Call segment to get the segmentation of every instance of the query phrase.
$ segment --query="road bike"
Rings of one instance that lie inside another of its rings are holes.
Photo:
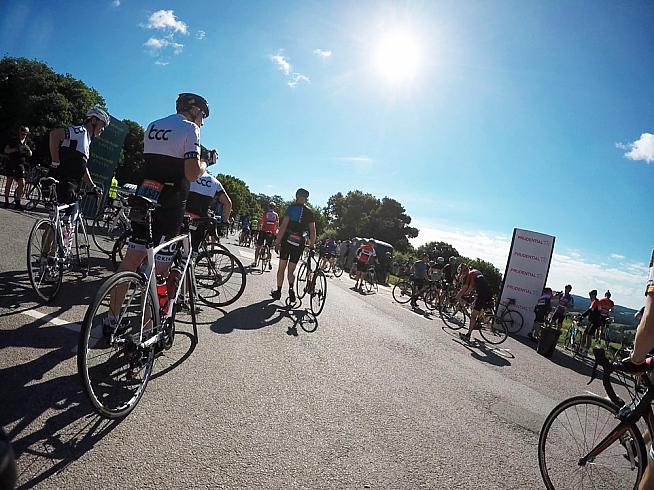
[[[564,342],[564,348],[567,350],[572,351],[574,356],[578,355],[582,347],[583,331],[580,327],[580,323],[578,318],[573,319],[565,337]]]
[[[370,265],[364,275],[364,283],[365,287],[368,292],[372,292],[373,290],[378,293],[378,286],[376,278],[376,273],[374,265]]]
[[[548,490],[591,488],[614,489],[637,489],[645,467],[649,462],[641,429],[642,423],[650,434],[654,434],[654,413],[651,405],[654,400],[654,387],[650,378],[654,363],[647,362],[642,369],[645,373],[633,377],[623,371],[631,368],[620,362],[610,362],[602,348],[594,348],[595,362],[589,384],[596,378],[598,365],[603,369],[602,382],[608,398],[590,394],[571,397],[557,405],[547,417],[540,431],[538,447],[538,459],[541,475]],[[614,385],[628,396],[628,404],[616,392]]]
[[[411,275],[409,278],[396,283],[392,290],[392,296],[394,300],[400,304],[407,304],[414,296],[416,302],[421,299],[424,301],[426,308],[430,311],[434,311],[439,307],[439,303],[437,299],[438,284],[434,281],[428,280],[425,281],[423,286],[417,291],[414,278]]]
[[[130,218],[144,225],[148,231],[146,257],[138,272],[124,271],[114,274],[103,283],[87,311],[82,325],[77,356],[78,371],[86,394],[96,413],[104,418],[115,419],[127,416],[137,405],[144,393],[151,376],[156,356],[173,345],[175,334],[175,316],[181,291],[185,292],[196,340],[197,333],[195,299],[197,294],[193,264],[189,221],[186,217],[181,234],[157,246],[153,245],[151,226],[152,221],[151,214],[156,206],[156,202],[141,196],[132,196],[129,203],[133,208]],[[172,265],[167,280],[157,276],[155,269],[155,255],[165,250],[173,253]]]
[[[129,207],[127,202],[127,198],[119,193],[114,201],[114,206],[105,206],[96,216],[91,227],[91,232],[94,243],[100,251],[108,255],[112,254],[115,243],[118,238],[131,228],[129,217]]]
[[[333,254],[327,254],[324,256],[321,255],[319,260],[321,264],[321,268],[325,274],[331,273],[337,278],[342,276],[343,272],[343,268],[340,263],[337,256]]]
[[[58,181],[51,176],[42,180],[43,184],[51,189],[55,203],[52,207],[49,217],[37,220],[30,233],[27,246],[27,266],[30,282],[37,295],[43,300],[49,302],[55,298],[61,287],[64,272],[74,266],[85,278],[90,272],[90,249],[88,237],[83,217],[80,208],[80,198],[86,195],[97,196],[96,192],[92,191],[81,193],[76,201],[72,204],[56,205],[56,192],[55,187]]]
[[[26,174],[25,179],[25,188],[23,196],[23,200],[25,201],[24,208],[27,210],[32,210],[43,200],[45,207],[49,207],[52,203],[52,195],[49,188],[43,188],[42,180],[46,177],[49,171],[47,167],[37,166],[32,167]]]
[[[271,260],[272,258],[270,247],[266,240],[260,248],[260,254],[259,256],[261,272],[264,273],[264,272],[268,266],[271,270],[272,268]]]
[[[297,292],[297,296],[301,301],[307,294],[309,295],[310,309],[316,318],[322,311],[325,304],[327,292],[327,281],[325,273],[319,267],[318,261],[315,256],[315,249],[309,249],[307,260],[302,262],[299,267],[295,283],[295,289]]]

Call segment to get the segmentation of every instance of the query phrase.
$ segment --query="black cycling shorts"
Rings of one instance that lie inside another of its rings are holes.
[[[368,269],[369,264],[358,259],[357,259],[356,263],[357,267],[357,272],[366,272]]]
[[[588,327],[586,331],[587,334],[592,336],[593,335],[594,335],[597,330],[600,326],[602,324],[598,323],[591,323]]]
[[[56,186],[57,199],[58,205],[72,204],[76,201],[77,197],[77,192],[79,187],[79,183],[64,180],[59,182]]]
[[[291,245],[288,241],[284,239],[281,243],[280,250],[280,260],[286,260],[297,265],[304,249],[304,242],[299,245]]]
[[[17,179],[23,179],[25,176],[25,164],[21,162],[13,163],[15,162],[7,162],[7,176]]]
[[[183,206],[179,208],[157,208],[152,213],[152,226],[153,244],[157,245],[178,235],[182,224],[185,211]],[[132,236],[129,243],[129,248],[140,250],[145,250],[147,239],[147,230],[145,224],[139,223],[132,221]],[[160,252],[157,258],[158,260],[167,261],[169,254],[171,261],[174,251]]]
[[[256,242],[258,246],[263,246],[264,242],[270,247],[271,247],[275,238],[275,234],[274,236],[271,232],[259,232],[257,239],[257,242]]]

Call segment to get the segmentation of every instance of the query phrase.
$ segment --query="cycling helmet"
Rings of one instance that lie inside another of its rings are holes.
[[[276,208],[276,204],[274,202],[270,202],[268,206],[270,210],[271,209],[275,209]]]
[[[296,192],[296,197],[303,197],[307,199],[308,199],[309,195],[309,191],[303,188],[299,188]]]
[[[196,107],[200,109],[203,113],[205,118],[209,117],[209,109],[208,102],[202,97],[196,94],[190,93],[181,93],[178,97],[176,104],[176,109],[178,112],[182,111],[187,111],[192,107]]]
[[[456,261],[456,257],[454,256],[450,256],[449,261],[449,262],[454,263]]]
[[[22,126],[19,128],[19,132],[21,133],[25,133],[29,134],[30,132],[29,128],[26,126]]]
[[[589,293],[590,296],[597,296],[598,293],[597,290],[591,290]]]
[[[565,286],[565,289],[568,289],[572,290],[572,286],[569,284]]]
[[[102,109],[97,107],[92,107],[86,114],[86,120],[90,119],[91,117],[95,117],[104,123],[106,128],[110,123],[110,118],[108,114]]]
[[[605,297],[610,298],[611,296],[611,294],[609,290],[607,290],[605,294]]]
[[[445,259],[444,258],[439,256],[436,261],[437,263],[442,265],[443,264],[445,263]]]

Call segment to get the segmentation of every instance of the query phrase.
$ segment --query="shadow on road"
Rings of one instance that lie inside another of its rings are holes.
[[[78,334],[66,328],[45,326],[46,319],[40,319],[14,329],[0,331],[0,343],[4,348],[23,347],[48,351],[42,356],[22,364],[0,369],[0,401],[0,425],[12,429],[8,431],[17,457],[20,488],[31,488],[62,470],[89,450],[115,427],[118,423],[106,421],[93,414],[84,394],[78,375],[53,377],[50,373],[57,370],[57,366],[75,356],[78,339]]]
[[[565,368],[572,370],[584,376],[590,376],[594,362],[594,360],[586,357],[580,356],[574,357],[557,348],[550,359],[550,361]],[[517,335],[512,337],[516,341],[536,351],[538,343]]]
[[[461,345],[471,352],[471,356],[475,359],[495,366],[502,367],[512,366],[509,359],[514,359],[515,357],[510,351],[493,347],[482,340],[473,338],[468,343],[455,337],[451,340]]]
[[[255,303],[233,310],[217,320],[210,327],[213,332],[221,334],[227,334],[237,329],[242,330],[254,330],[263,328],[277,323],[285,316],[278,312],[278,307],[271,298]]]

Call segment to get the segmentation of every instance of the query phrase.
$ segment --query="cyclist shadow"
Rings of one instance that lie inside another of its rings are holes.
[[[238,308],[229,312],[219,309],[223,313],[223,317],[218,319],[212,323],[210,329],[214,332],[220,334],[228,334],[235,330],[255,330],[273,325],[281,321],[285,316],[279,312],[279,309],[272,298]]]
[[[78,334],[66,328],[45,326],[45,320],[41,319],[11,331],[0,331],[0,345],[8,347],[28,347],[32,349],[49,349],[46,354],[24,363],[0,369],[0,399],[2,403],[0,410],[0,425],[13,428],[9,433],[17,458],[20,488],[30,488],[61,471],[88,451],[115,427],[118,423],[105,421],[92,413],[76,374],[56,377],[51,374],[61,364],[75,356]]]
[[[477,360],[499,367],[506,367],[512,365],[509,359],[514,359],[515,357],[512,353],[507,350],[492,347],[482,340],[473,338],[468,342],[466,342],[457,338],[452,338],[453,341],[466,348],[471,353],[471,357]]]

